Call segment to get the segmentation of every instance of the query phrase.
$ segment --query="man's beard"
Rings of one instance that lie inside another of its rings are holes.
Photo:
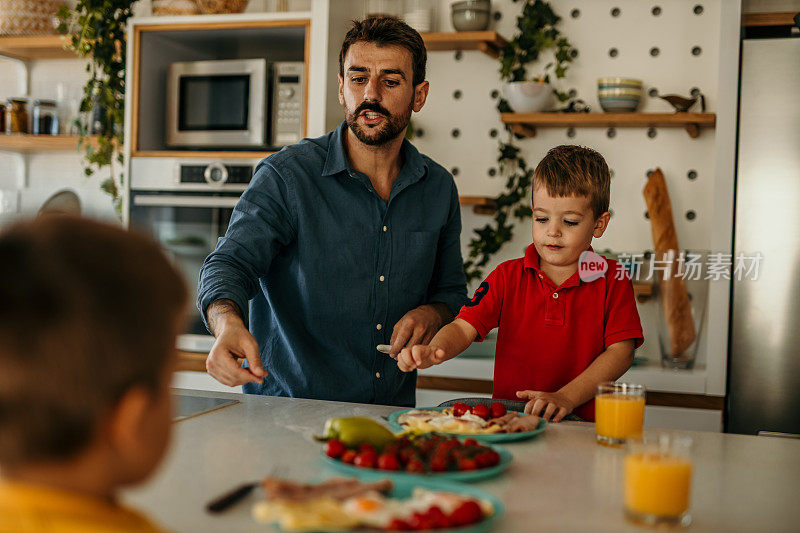
[[[345,119],[347,124],[350,129],[362,143],[372,146],[382,146],[397,138],[409,124],[413,108],[413,97],[407,111],[401,115],[393,116],[384,108],[379,104],[375,102],[364,102],[357,107],[355,112],[351,112],[345,107]],[[365,111],[371,111],[382,114],[385,119],[383,123],[374,127],[364,126],[358,123],[358,117]]]

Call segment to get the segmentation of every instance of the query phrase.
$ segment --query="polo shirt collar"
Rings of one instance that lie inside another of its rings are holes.
[[[546,275],[539,266],[540,257],[533,243],[526,249],[523,261],[524,268],[533,270],[537,274]],[[583,283],[577,271],[559,287],[567,287],[578,286]],[[593,247],[589,246],[589,251],[593,251]]]
[[[348,126],[344,120],[332,133],[323,169],[322,176],[332,176],[345,171],[352,173],[346,154],[344,146],[344,138]],[[403,167],[397,181],[406,186],[419,180],[426,175],[428,167],[427,163],[418,151],[408,140],[404,139],[401,148],[403,156]]]

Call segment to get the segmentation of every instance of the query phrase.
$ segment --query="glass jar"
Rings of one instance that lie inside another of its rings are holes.
[[[51,100],[38,99],[34,101],[32,113],[32,133],[35,135],[58,135],[58,119],[56,111],[56,102]]]
[[[28,116],[26,108],[27,100],[23,98],[12,98],[8,100],[6,107],[5,133],[10,134],[25,134],[28,130]]]

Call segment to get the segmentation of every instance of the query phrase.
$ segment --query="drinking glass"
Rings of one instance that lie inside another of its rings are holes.
[[[599,385],[595,399],[596,437],[597,442],[604,445],[617,446],[624,444],[627,439],[641,436],[643,426],[646,390],[643,385],[638,384],[606,382]]]

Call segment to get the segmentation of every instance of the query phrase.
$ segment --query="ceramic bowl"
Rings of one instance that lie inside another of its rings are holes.
[[[514,112],[519,113],[532,113],[546,111],[551,109],[554,103],[554,96],[552,87],[548,83],[535,81],[523,81],[519,82],[508,82],[503,85],[503,94]]]
[[[451,22],[456,31],[482,31],[488,28],[490,20],[490,11],[487,9],[481,9],[468,7],[468,8],[453,9],[451,13]]]
[[[615,88],[642,88],[643,84],[641,80],[631,78],[615,77],[605,77],[603,78],[598,78],[598,89]]]

